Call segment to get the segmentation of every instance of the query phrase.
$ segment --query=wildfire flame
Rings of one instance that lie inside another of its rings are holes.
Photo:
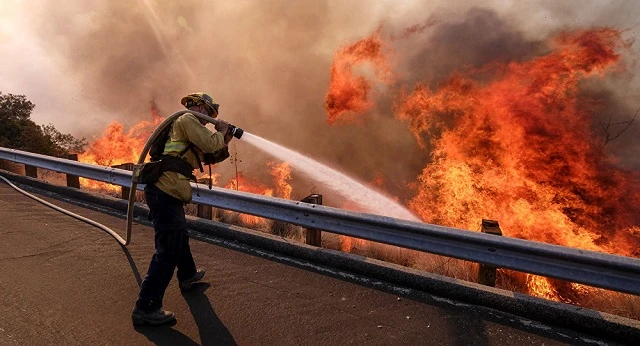
[[[78,155],[78,160],[81,162],[106,166],[112,166],[127,163],[133,163],[137,162],[146,142],[153,131],[160,123],[164,118],[160,116],[155,102],[151,102],[150,111],[152,117],[152,121],[141,121],[136,124],[125,132],[122,124],[114,121],[103,131],[102,135],[91,143],[88,147],[86,151]],[[81,184],[84,188],[112,191],[116,191],[120,188],[113,185],[80,178]]]
[[[380,35],[380,31],[376,31],[370,36],[336,51],[331,69],[329,90],[326,96],[325,106],[328,116],[327,120],[330,125],[339,120],[346,123],[353,122],[357,119],[349,116],[364,112],[373,108],[374,104],[370,97],[373,81],[362,75],[356,75],[354,68],[367,63],[371,65],[376,80],[384,84],[389,85],[393,83],[395,78],[391,70],[387,55],[385,54],[386,46]]]
[[[286,199],[291,199],[292,187],[288,182],[292,179],[291,174],[291,168],[289,164],[285,162],[278,164],[274,162],[270,162],[266,165],[270,168],[270,174],[273,176],[275,185],[275,196]]]
[[[275,189],[266,186],[255,179],[245,177],[242,173],[238,173],[237,179],[231,179],[225,188],[268,196],[274,196],[289,199],[291,198],[292,186],[288,183],[291,179],[291,169],[289,164],[285,162],[278,164],[274,162],[268,162],[267,165],[270,169],[270,174],[273,176]],[[240,217],[244,224],[249,226],[266,225],[268,221],[263,218],[246,214],[240,214]]]
[[[499,216],[501,226],[507,235],[584,249],[635,256],[640,239],[632,237],[631,229],[640,223],[638,216],[640,192],[638,175],[618,169],[608,160],[601,147],[593,144],[593,121],[590,108],[579,103],[579,82],[586,78],[603,76],[620,58],[615,49],[623,45],[619,32],[611,29],[602,29],[561,35],[555,41],[554,50],[547,55],[523,63],[513,63],[497,68],[493,79],[482,83],[475,80],[473,73],[453,76],[435,91],[419,84],[410,94],[402,94],[397,106],[397,117],[406,121],[421,147],[428,141],[433,146],[432,161],[419,177],[419,190],[409,205],[426,221],[474,230],[479,219]]]
[[[225,188],[257,194],[269,196],[273,196],[273,189],[268,187],[254,179],[250,178],[246,178],[244,174],[240,172],[238,172],[237,178],[231,179]]]
[[[560,33],[549,42],[550,53],[524,62],[492,63],[482,68],[465,72],[456,72],[436,88],[432,89],[420,82],[409,92],[404,89],[398,93],[394,106],[395,116],[407,124],[419,147],[430,151],[431,161],[417,178],[417,193],[409,202],[410,208],[426,222],[474,230],[483,218],[499,220],[503,233],[508,236],[633,257],[640,257],[640,174],[617,167],[597,141],[596,120],[597,100],[586,100],[580,89],[580,82],[602,78],[611,72],[625,69],[618,50],[628,48],[631,44],[622,39],[620,31],[609,28]],[[531,294],[558,300],[587,289],[580,285],[563,285],[546,278],[531,275],[521,281]],[[326,109],[329,123],[334,123],[344,109],[359,112],[367,111],[372,104],[368,102],[336,103],[347,107]],[[334,100],[353,100],[356,94],[349,88],[336,88],[334,82],[335,66],[343,66],[338,62],[334,62],[329,93]],[[361,80],[358,85],[366,92],[367,88]],[[376,32],[370,39],[380,39]],[[354,57],[349,57],[348,61],[360,61]],[[342,98],[334,93],[346,92]],[[340,50],[335,59],[343,58]]]

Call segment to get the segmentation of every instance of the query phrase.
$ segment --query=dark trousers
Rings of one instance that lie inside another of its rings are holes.
[[[164,294],[176,267],[178,268],[177,275],[179,281],[183,281],[193,276],[196,272],[196,267],[190,249],[184,209],[182,201],[165,193],[152,184],[148,184],[145,188],[145,198],[151,212],[155,233],[155,253],[152,258],[145,278],[141,285],[141,289],[136,306],[143,311],[151,311],[161,308]]]

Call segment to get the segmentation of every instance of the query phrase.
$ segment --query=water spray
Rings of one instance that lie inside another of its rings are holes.
[[[361,206],[368,209],[372,212],[388,216],[400,218],[412,221],[421,221],[415,215],[392,199],[327,166],[289,149],[283,147],[260,137],[247,133],[247,142],[260,148],[285,161],[289,162],[297,168],[311,176],[345,197],[353,199]],[[129,245],[133,216],[133,208],[137,184],[136,178],[148,153],[151,145],[159,134],[179,116],[186,113],[190,113],[202,120],[216,125],[220,121],[201,113],[188,110],[184,110],[173,114],[161,123],[152,134],[146,144],[134,169],[130,191],[127,217],[126,244]],[[230,124],[227,133],[239,139],[243,136],[245,130]]]
[[[365,211],[380,215],[403,219],[418,222],[422,221],[405,207],[392,198],[372,188],[325,164],[312,159],[300,153],[250,133],[247,133],[243,139],[247,142],[283,161],[288,163],[299,171],[304,173],[316,181],[322,183],[322,186],[349,200],[354,202]]]

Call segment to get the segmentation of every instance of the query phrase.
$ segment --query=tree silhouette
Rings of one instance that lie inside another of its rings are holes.
[[[82,152],[86,143],[84,138],[78,139],[69,134],[62,134],[51,124],[40,126],[33,122],[30,117],[35,105],[23,95],[7,94],[0,93],[0,147],[4,147],[21,150],[53,156],[65,156],[71,153]]]

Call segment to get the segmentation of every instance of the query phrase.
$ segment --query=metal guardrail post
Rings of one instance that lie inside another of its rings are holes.
[[[495,287],[496,279],[496,273],[497,267],[480,263],[479,267],[478,280],[480,284]],[[482,219],[481,232],[495,235],[502,236],[502,232],[497,221],[485,219]]]
[[[25,175],[30,177],[37,178],[37,167],[29,165],[25,165]]]
[[[314,246],[321,247],[321,231],[317,229],[306,228],[306,244]],[[319,205],[322,205],[322,195],[318,194],[311,194],[300,201],[307,203]]]
[[[207,205],[203,204],[196,204],[197,206],[197,217],[206,219],[211,220],[213,215],[213,210],[212,206]],[[201,179],[197,179],[198,184],[204,184],[208,187],[211,182],[211,178],[199,178]]]
[[[80,189],[80,183],[79,176],[68,174],[66,174],[66,178],[67,186],[75,188]],[[78,154],[68,154],[67,159],[75,161],[78,161]]]
[[[125,163],[121,164],[112,166],[114,168],[125,169],[123,170],[133,171],[133,168],[134,164],[132,163]],[[129,197],[130,192],[130,188],[128,187],[122,186],[121,189],[121,198],[124,199],[128,199]]]

